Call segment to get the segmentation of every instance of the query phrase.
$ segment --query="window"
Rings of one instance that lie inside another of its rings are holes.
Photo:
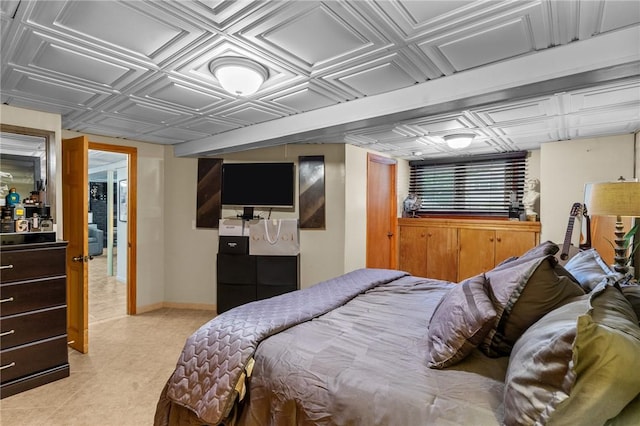
[[[460,159],[414,161],[410,162],[410,179],[409,192],[421,198],[419,214],[469,215],[507,216],[512,197],[519,201],[523,198],[526,167],[526,152],[520,152]]]

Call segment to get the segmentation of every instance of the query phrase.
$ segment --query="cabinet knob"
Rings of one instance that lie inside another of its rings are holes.
[[[11,302],[15,300],[14,299],[13,297],[8,297],[10,298],[1,299],[0,302],[1,303]]]
[[[501,242],[501,238],[499,237],[495,240],[497,240],[497,242]]]
[[[494,240],[493,236],[492,238],[491,236],[489,239],[490,242],[493,242]]]
[[[10,265],[6,265],[0,266],[0,270],[9,269],[13,269],[14,265],[12,264],[8,264]]]

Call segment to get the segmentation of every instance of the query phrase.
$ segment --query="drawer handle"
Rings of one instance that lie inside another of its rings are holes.
[[[16,365],[15,362],[10,362],[12,363],[2,366],[0,366],[0,370],[2,370],[10,368],[15,366]]]
[[[10,265],[6,265],[0,266],[0,270],[9,269],[13,269],[14,265],[12,264],[8,264]]]
[[[0,303],[3,303],[10,302],[14,301],[14,298],[12,297],[8,297],[10,298],[2,299],[1,298]]]
[[[15,330],[13,329],[11,330],[10,330],[6,332],[0,333],[0,337],[2,337],[16,333],[15,332]]]

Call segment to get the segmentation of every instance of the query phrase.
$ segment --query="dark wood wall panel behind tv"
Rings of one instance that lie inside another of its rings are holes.
[[[222,165],[223,161],[221,159],[203,158],[198,158],[198,165],[197,194],[197,204],[196,227],[201,228],[218,228],[221,215],[221,191]]]

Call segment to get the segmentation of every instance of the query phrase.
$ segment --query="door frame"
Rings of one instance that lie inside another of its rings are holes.
[[[93,142],[89,141],[88,146],[88,150],[95,150],[126,154],[128,158],[128,192],[127,215],[127,315],[135,315],[137,312],[136,304],[137,286],[137,148],[133,147]],[[88,186],[88,176],[84,176],[86,180]]]

